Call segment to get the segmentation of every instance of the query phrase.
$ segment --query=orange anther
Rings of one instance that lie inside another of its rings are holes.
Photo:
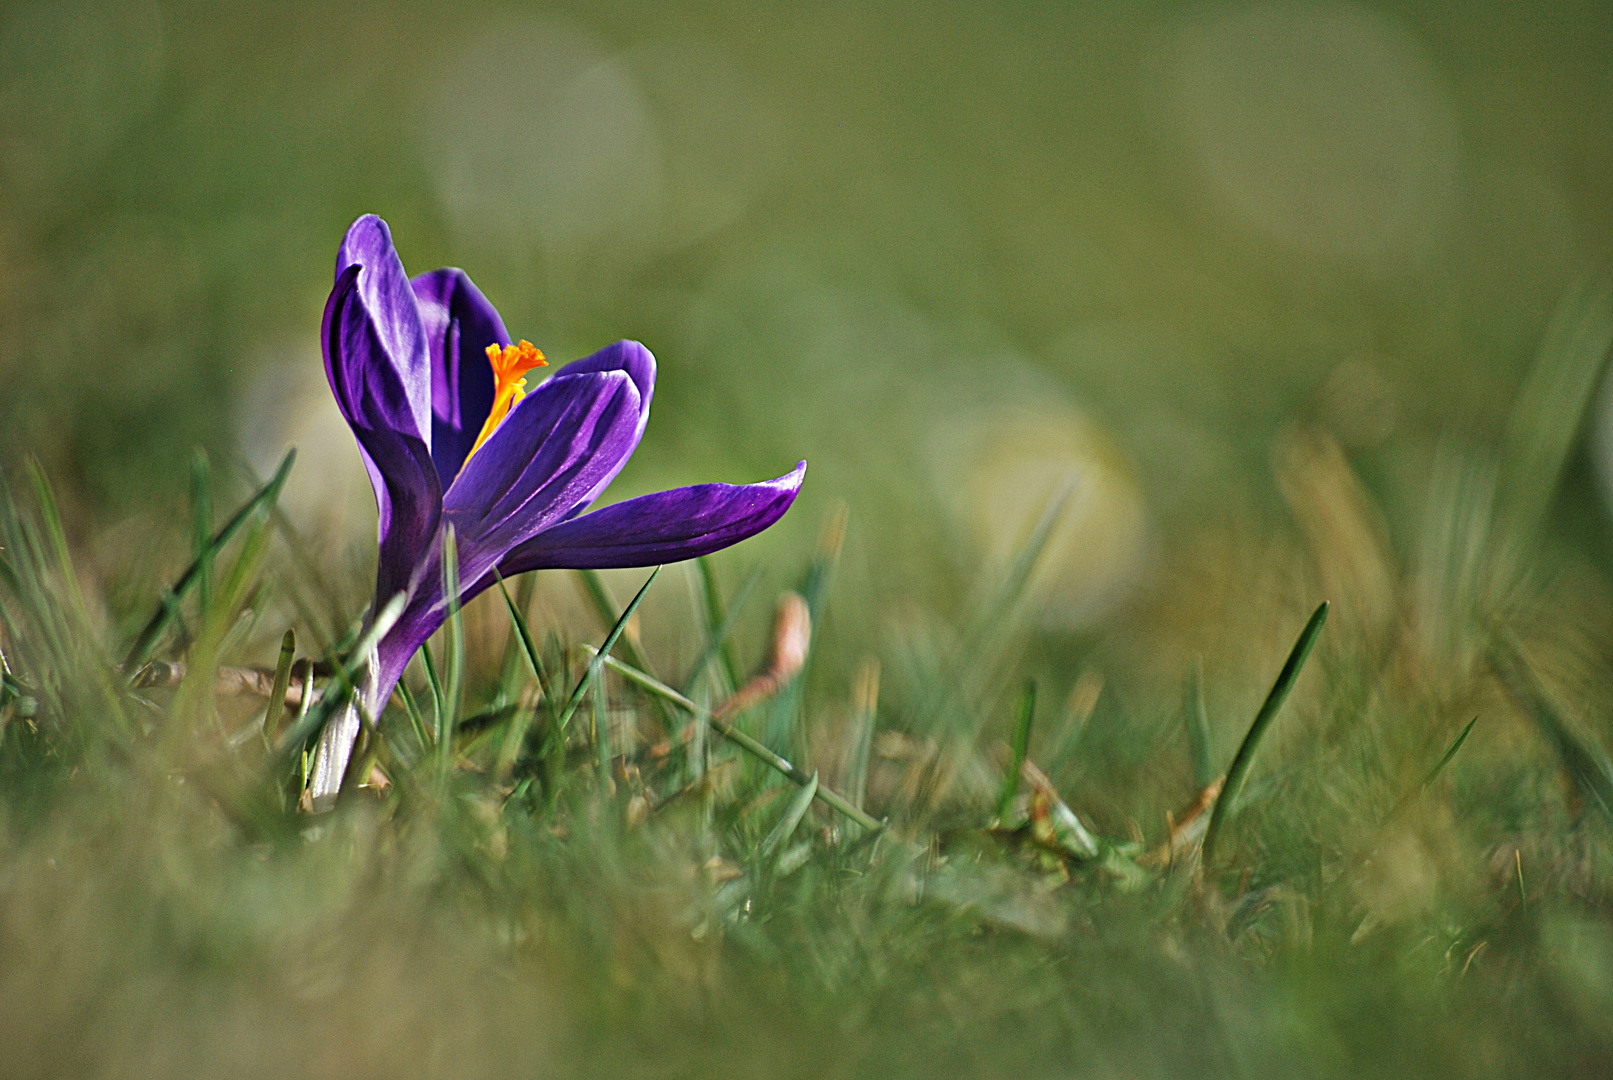
[[[529,370],[548,365],[542,353],[530,342],[523,339],[516,344],[501,346],[497,344],[488,345],[485,351],[495,378],[495,400],[476,440],[466,458],[466,463],[476,453],[525,395],[526,389],[524,376]]]

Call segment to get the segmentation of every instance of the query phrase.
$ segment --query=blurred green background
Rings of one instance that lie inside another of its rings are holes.
[[[1047,627],[1083,634],[1138,597],[1219,521],[1245,539],[1285,519],[1267,457],[1277,433],[1294,422],[1330,431],[1390,517],[1420,504],[1435,443],[1494,444],[1552,305],[1575,275],[1613,251],[1613,9],[1605,3],[1351,4],[357,4],[49,0],[0,10],[0,446],[38,454],[66,495],[80,536],[182,499],[182,466],[194,445],[266,466],[291,442],[305,455],[290,499],[304,518],[362,538],[372,512],[356,456],[323,387],[316,334],[336,243],[352,217],[371,210],[388,219],[410,271],[462,265],[501,309],[511,330],[564,361],[621,336],[644,340],[662,362],[655,414],[644,445],[611,497],[699,479],[756,480],[811,461],[800,507],[751,554],[806,545],[833,500],[850,503],[847,574],[873,599],[953,596],[1018,542],[1050,496],[1073,478],[1075,497],[1042,583]],[[1582,465],[1573,497],[1593,549],[1602,526],[1594,470]]]

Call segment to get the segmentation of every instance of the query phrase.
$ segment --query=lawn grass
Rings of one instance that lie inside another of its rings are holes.
[[[1499,452],[1451,452],[1434,463],[1425,514],[1399,538],[1405,560],[1373,553],[1360,485],[1324,432],[1294,433],[1284,492],[1299,519],[1321,515],[1299,586],[1273,599],[1256,590],[1229,634],[1258,634],[1261,664],[1237,697],[1266,704],[1222,725],[1236,741],[1216,751],[1203,664],[1182,667],[1180,709],[1127,717],[1123,700],[1093,719],[1090,686],[1063,705],[1037,683],[1034,570],[1063,503],[1056,498],[1009,565],[987,571],[970,607],[845,672],[823,666],[844,517],[773,579],[790,582],[773,635],[813,634],[808,649],[735,631],[756,581],[703,562],[680,634],[699,643],[694,665],[674,671],[636,633],[637,604],[673,576],[646,570],[625,606],[597,575],[576,575],[596,623],[540,623],[528,581],[504,583],[482,606],[501,618],[502,654],[475,656],[458,609],[362,741],[335,812],[300,808],[309,746],[354,682],[361,624],[326,635],[307,601],[323,587],[275,502],[292,460],[215,528],[226,485],[199,457],[189,480],[194,518],[173,531],[194,562],[136,611],[117,612],[83,586],[45,475],[25,470],[0,490],[0,1005],[0,1058],[10,1076],[1391,1076],[1601,1075],[1613,1070],[1613,772],[1605,748],[1607,671],[1593,626],[1576,614],[1588,579],[1554,530],[1550,510],[1613,336],[1613,297],[1595,278],[1563,300]]]

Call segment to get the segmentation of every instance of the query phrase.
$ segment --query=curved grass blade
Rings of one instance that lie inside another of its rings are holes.
[[[770,857],[793,835],[808,811],[819,789],[818,773],[814,771],[805,785],[801,787],[789,804],[780,820],[759,846],[758,853],[763,859]]]
[[[1225,784],[1215,803],[1203,841],[1202,858],[1204,866],[1210,864],[1222,825],[1236,801],[1245,781],[1259,742],[1280,709],[1304,665],[1321,631],[1329,609],[1329,602],[1323,601],[1305,625],[1228,769]]]
[[[163,590],[159,607],[136,638],[125,659],[124,671],[132,676],[149,657],[157,642],[177,615],[178,604],[199,579],[204,561],[199,559],[190,565],[171,587]],[[295,448],[288,451],[273,477],[261,488],[215,533],[204,554],[211,560],[256,512],[276,503],[295,459]]]
[[[514,621],[511,620],[511,631],[503,645],[498,675],[494,685],[495,695],[501,699],[518,695],[519,691],[512,695],[512,687],[516,686],[519,679],[518,670],[524,666],[532,670],[531,659],[526,655]],[[520,576],[518,587],[519,595],[512,600],[502,578],[494,568],[493,575],[504,595],[507,612],[512,605],[519,611],[524,611],[531,606],[534,590],[534,573]]]
[[[1476,715],[1463,729],[1424,778],[1421,785],[1421,790],[1427,790],[1454,757],[1468,738],[1477,722],[1478,717]]]
[[[0,648],[0,709],[3,709],[13,696],[20,697],[20,689],[14,689],[14,679],[3,648]]]
[[[576,571],[584,586],[584,590],[603,624],[613,627],[619,620],[609,589],[599,571],[590,569]],[[627,661],[642,670],[650,670],[648,663],[632,637],[627,637],[618,643]]]
[[[302,677],[297,714],[293,721],[294,724],[301,722],[306,718],[312,707],[314,691],[315,671],[315,665],[312,658],[306,658],[302,663]]]
[[[238,544],[236,557],[217,583],[213,598],[214,605],[201,624],[205,637],[219,641],[214,652],[221,654],[228,652],[232,645],[232,637],[249,630],[260,614],[261,607],[256,598],[261,595],[265,587],[259,577],[272,537],[266,516],[258,515],[251,520]],[[229,630],[223,629],[233,615],[236,620]]]
[[[417,654],[421,659],[430,692],[432,697],[433,717],[431,729],[431,745],[435,745],[441,738],[442,718],[445,714],[446,708],[442,681],[428,643],[422,645]]]

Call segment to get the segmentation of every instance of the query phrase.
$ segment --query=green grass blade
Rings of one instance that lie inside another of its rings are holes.
[[[495,567],[493,572],[519,643],[521,653],[526,659],[529,672],[537,683],[541,693],[548,697],[548,680],[543,662],[534,642],[526,619],[509,593],[504,580]]]
[[[997,803],[997,821],[1004,822],[1008,820],[1014,799],[1018,791],[1021,770],[1028,752],[1030,732],[1036,704],[1036,684],[1034,680],[1027,680],[1020,694],[1010,748],[1010,760]]]
[[[849,510],[845,503],[839,501],[830,510],[820,534],[813,558],[796,589],[807,603],[810,614],[816,626],[828,588],[838,564],[849,519]]]
[[[1491,651],[1492,660],[1504,683],[1554,749],[1581,792],[1609,818],[1613,820],[1613,764],[1599,748],[1583,739],[1569,727],[1560,715],[1515,641],[1506,638]]]
[[[37,460],[30,458],[26,464],[38,502],[40,517],[50,549],[57,563],[57,571],[61,575],[63,588],[75,614],[83,614],[86,610],[72,563],[69,548],[53,492],[42,468]]]
[[[847,795],[851,802],[860,809],[865,807],[868,774],[878,710],[880,667],[877,660],[870,658],[861,665],[855,680],[853,722],[854,728],[854,739],[846,783]]]
[[[597,570],[585,569],[576,572],[584,587],[584,592],[604,625],[613,628],[619,620],[614,601],[602,576]],[[647,671],[651,669],[635,642],[630,637],[621,639],[619,646],[625,658],[634,666]]]
[[[442,583],[448,606],[445,624],[445,651],[443,677],[443,702],[446,710],[440,714],[437,767],[439,780],[445,780],[452,767],[453,757],[454,729],[459,718],[463,693],[464,633],[459,591],[459,568],[455,530],[451,525],[444,528],[442,536]]]
[[[198,447],[193,456],[191,466],[191,502],[193,518],[192,543],[194,560],[197,566],[197,588],[199,611],[198,623],[205,623],[212,608],[212,582],[214,558],[211,536],[213,532],[210,467],[205,450]]]
[[[58,661],[66,668],[77,666],[86,673],[105,715],[111,718],[120,734],[127,736],[132,730],[124,706],[124,700],[102,662],[99,645],[93,638],[88,612],[78,582],[56,500],[43,468],[36,459],[28,458],[27,467],[37,500],[39,517],[44,534],[36,541],[42,568],[47,551],[54,564],[66,602],[66,610],[56,603],[56,617],[51,620]],[[42,577],[36,584],[44,585]]]
[[[762,731],[765,741],[772,745],[784,746],[793,753],[806,751],[806,745],[802,715],[802,705],[815,651],[814,647],[822,626],[823,612],[842,550],[850,512],[845,503],[838,502],[831,509],[821,530],[813,557],[795,590],[806,601],[810,632],[805,662],[800,670],[771,702]]]
[[[982,614],[981,624],[985,627],[996,625],[1018,604],[1074,492],[1075,482],[1070,480],[1054,495],[1009,568],[995,597]]]
[[[1477,722],[1478,717],[1476,715],[1462,730],[1425,777],[1421,785],[1421,789],[1426,791],[1433,783],[1458,752],[1468,738]]]
[[[333,714],[346,703],[352,692],[350,688],[355,674],[342,666],[337,668],[348,677],[339,683],[329,683],[317,703],[310,703],[312,678],[311,674],[304,683],[305,699],[298,716],[282,735],[271,761],[271,773],[279,772],[282,759],[294,751],[301,750],[311,738],[318,734]]]
[[[610,763],[612,755],[607,699],[604,679],[596,677],[592,681],[591,689],[592,705],[591,739],[595,750],[598,781],[602,788],[608,788],[610,781]]]
[[[294,723],[305,720],[312,708],[315,685],[315,664],[311,657],[303,661],[303,674],[297,714],[294,719]]]
[[[980,726],[1019,652],[1015,646],[1021,623],[1015,617],[1024,602],[1026,590],[1067,507],[1075,486],[1072,480],[1053,493],[1026,538],[1007,565],[993,572],[989,584],[972,598],[964,628],[955,643],[932,649],[922,662],[927,669],[921,677],[926,690],[910,710],[916,720],[936,731],[949,753],[976,745],[981,735]],[[929,796],[921,790],[914,806],[922,805]]]
[[[17,686],[3,648],[0,647],[0,709],[4,708],[7,703],[13,698],[21,696],[19,686]],[[4,641],[0,640],[1,647]]]
[[[793,835],[808,811],[819,789],[819,774],[815,770],[791,800],[780,820],[764,839],[758,849],[758,854],[764,859],[769,858],[783,846]]]
[[[359,674],[345,659],[330,658],[332,675],[317,705],[309,707],[312,679],[311,671],[304,685],[304,695],[299,716],[282,737],[270,762],[271,771],[278,771],[287,755],[300,748],[313,736],[319,732],[330,718],[356,691]],[[380,640],[402,614],[406,597],[400,592],[385,605],[349,655],[359,659],[360,668]],[[364,717],[366,726],[373,726],[373,718]]]
[[[1214,764],[1212,743],[1203,684],[1202,660],[1196,656],[1190,668],[1185,704],[1186,720],[1195,781],[1198,790],[1202,791],[1216,779],[1217,774]]]
[[[726,631],[732,627],[728,610],[738,611],[743,601],[737,601],[726,610],[713,562],[709,556],[702,556],[695,561],[702,589],[708,643],[705,652],[685,682],[685,688],[691,687],[714,656],[720,660],[730,688],[738,688],[742,676]],[[759,571],[754,571],[739,595],[748,594],[749,587],[759,576]]]
[[[1539,527],[1556,492],[1613,345],[1613,276],[1592,273],[1577,280],[1556,306],[1546,328],[1536,357],[1511,414],[1503,453],[1501,489],[1502,502],[1523,537],[1530,537]]]
[[[599,675],[604,660],[609,658],[611,652],[620,639],[628,622],[643,601],[662,568],[658,565],[652,571],[633,599],[617,619],[584,676],[573,691],[555,723],[555,737],[563,737],[572,716],[593,682]]]
[[[346,613],[342,610],[340,598],[343,593],[330,578],[321,562],[311,554],[311,545],[277,502],[269,504],[270,523],[280,534],[299,571],[298,575],[289,575],[284,579],[292,598],[322,654],[331,651],[336,643],[336,636],[346,621]],[[238,469],[254,491],[264,486],[264,481],[246,461],[238,461]],[[324,609],[316,618],[312,603],[304,597],[304,579],[312,595],[325,601]]]
[[[433,704],[433,719],[431,729],[431,744],[435,745],[441,741],[443,730],[443,719],[446,713],[446,706],[442,682],[428,642],[422,645],[417,654],[421,658]]]
[[[1299,675],[1321,631],[1329,610],[1329,603],[1324,601],[1317,608],[1304,627],[1228,769],[1222,792],[1215,802],[1203,842],[1202,855],[1204,866],[1210,864],[1221,828],[1236,801],[1248,774],[1258,744],[1278,712]]]
[[[396,688],[419,746],[424,751],[432,746],[431,735],[416,699],[404,681],[400,680]]]
[[[497,677],[493,685],[494,696],[502,700],[513,700],[519,697],[526,678],[519,673],[524,669],[529,671],[533,668],[512,619],[511,630],[503,644]],[[521,574],[518,585],[519,597],[512,600],[502,578],[495,567],[492,573],[506,599],[506,608],[513,606],[523,612],[531,607],[534,574]]]
[[[550,699],[549,684],[546,670],[524,615],[507,590],[504,580],[495,568],[494,573],[523,656],[526,660],[529,671],[538,686],[539,698],[532,708],[517,710],[506,731],[496,759],[494,775],[501,778],[508,776],[518,758],[538,709]]]
[[[721,669],[726,679],[729,691],[738,689],[742,684],[738,663],[733,654],[732,635],[742,611],[761,575],[759,568],[752,571],[735,594],[732,603],[725,606],[718,595],[715,605],[707,602],[706,644],[684,681],[684,693],[692,693],[700,678],[714,659],[722,659]],[[703,584],[703,590],[715,590],[715,580]]]
[[[613,627],[619,622],[613,599],[603,578],[597,570],[580,570],[576,572],[584,586],[584,591],[605,626]],[[623,636],[617,645],[629,663],[643,671],[653,671],[642,651],[632,637]],[[652,698],[652,705],[663,722],[670,724],[671,718],[664,710],[661,702]]]
[[[725,739],[753,755],[798,785],[808,784],[811,776],[765,745],[743,732],[715,718],[709,711],[655,678],[597,650],[584,646],[609,668],[648,692],[659,696],[701,720]],[[883,830],[884,823],[872,817],[839,794],[821,785],[817,788],[816,797],[871,832]]]
[[[283,637],[270,694],[262,724],[263,734],[272,743],[279,724],[279,719],[286,707],[286,696],[290,683],[292,667],[295,661],[296,641],[294,629],[288,628]]]
[[[215,625],[233,617],[235,613],[251,606],[251,595],[260,587],[255,584],[268,553],[269,544],[272,537],[267,516],[259,514],[250,520],[241,537],[237,554],[216,590],[217,610],[210,621]],[[218,632],[204,624],[204,632]]]
[[[132,675],[148,659],[157,642],[177,615],[177,605],[197,582],[202,567],[194,560],[173,586],[165,590],[162,602],[134,641],[125,659],[124,671]],[[262,487],[215,533],[207,549],[209,556],[216,556],[219,550],[230,541],[250,517],[266,506],[274,506],[294,464],[296,450],[288,451],[273,477]]]

